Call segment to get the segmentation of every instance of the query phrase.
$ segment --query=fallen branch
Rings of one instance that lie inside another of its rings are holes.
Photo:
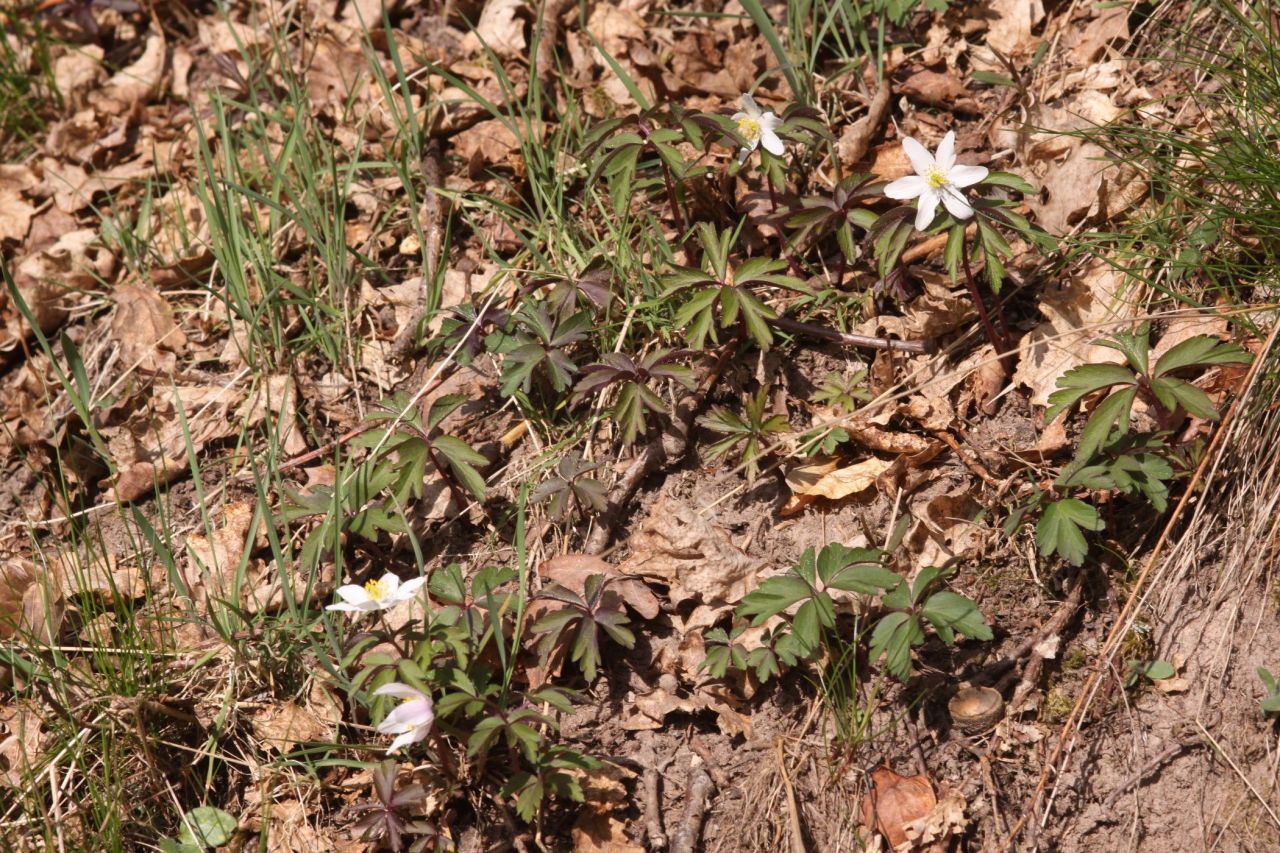
[[[680,825],[671,838],[670,853],[693,853],[698,847],[702,824],[707,810],[709,797],[715,790],[715,783],[705,768],[700,757],[694,756],[691,764],[686,790],[686,801],[684,814]]]
[[[426,243],[422,248],[426,268],[411,317],[400,332],[392,347],[392,359],[401,360],[416,341],[420,325],[427,311],[430,291],[437,277],[443,242],[443,211],[438,188],[442,186],[441,161],[441,150],[439,140],[428,140],[422,159],[423,175],[426,186],[426,195],[423,201],[423,231]]]
[[[783,315],[768,321],[770,325],[783,331],[804,335],[836,343],[867,349],[888,350],[915,353],[929,353],[935,351],[931,341],[899,340],[841,332],[830,328],[795,320]]]

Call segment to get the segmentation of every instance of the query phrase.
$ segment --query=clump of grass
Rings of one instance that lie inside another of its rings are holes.
[[[1137,106],[1130,119],[1087,133],[1125,166],[1136,170],[1150,185],[1147,201],[1116,231],[1091,233],[1083,239],[1085,249],[1109,249],[1119,264],[1173,301],[1185,305],[1266,301],[1275,291],[1275,266],[1280,257],[1280,162],[1274,150],[1280,124],[1274,105],[1280,101],[1280,24],[1269,3],[1236,3],[1210,0],[1192,6],[1184,23],[1165,18],[1149,21],[1146,45],[1161,45],[1158,60],[1175,68],[1189,83],[1168,105],[1161,101]]]

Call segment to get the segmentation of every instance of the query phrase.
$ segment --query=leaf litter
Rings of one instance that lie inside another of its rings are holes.
[[[353,570],[327,555],[315,577],[275,559],[272,539],[292,535],[242,485],[252,444],[272,434],[284,459],[299,457],[348,431],[372,402],[395,390],[419,390],[440,352],[405,363],[388,343],[422,316],[425,208],[407,208],[405,176],[361,176],[345,187],[342,249],[355,257],[344,322],[351,341],[327,364],[313,358],[263,367],[259,347],[273,321],[294,330],[314,320],[303,301],[278,318],[230,316],[213,282],[231,260],[217,241],[226,214],[271,230],[262,248],[271,258],[246,276],[252,300],[264,301],[269,288],[300,289],[310,236],[252,195],[218,211],[201,144],[252,173],[287,151],[280,126],[263,126],[258,146],[227,152],[196,130],[214,114],[214,92],[275,109],[288,69],[254,62],[272,48],[263,22],[279,20],[276,3],[238,3],[222,14],[164,12],[154,22],[112,4],[81,4],[109,51],[76,30],[54,49],[49,84],[62,100],[34,148],[0,170],[0,244],[15,284],[0,298],[6,370],[6,451],[49,474],[56,455],[65,493],[28,506],[7,495],[9,516],[49,525],[6,556],[0,575],[0,632],[50,646],[106,615],[115,630],[141,600],[140,623],[188,652],[214,642],[221,662],[242,636],[163,624],[235,611],[243,619],[319,606]],[[758,738],[805,737],[819,706],[785,701],[752,679],[714,679],[704,669],[709,632],[809,545],[869,540],[907,511],[899,569],[960,565],[970,578],[1002,554],[988,514],[994,498],[940,434],[965,443],[985,429],[980,459],[1035,445],[1043,458],[1070,444],[1065,420],[1042,425],[1035,414],[1071,367],[1122,360],[1094,341],[1140,316],[1149,295],[1104,258],[1085,258],[1039,288],[1016,327],[1017,368],[1009,378],[989,346],[957,356],[877,354],[872,385],[903,398],[860,414],[813,407],[813,423],[835,419],[843,432],[834,455],[782,458],[775,482],[728,497],[692,453],[642,487],[619,554],[604,559],[576,551],[574,535],[546,522],[532,548],[535,580],[584,595],[594,575],[649,637],[645,650],[611,659],[589,703],[610,704],[610,719],[576,727],[578,737],[625,757],[628,733],[651,732],[687,759],[679,729],[713,746],[717,773],[752,775]],[[1048,10],[1037,0],[992,0],[977,16],[966,3],[942,12],[918,10],[908,22],[926,46],[919,56],[891,50],[882,82],[870,70],[834,78],[828,95],[857,118],[833,128],[838,166],[890,180],[912,173],[899,139],[914,134],[934,145],[955,124],[965,151],[1000,150],[1040,188],[1023,209],[1055,235],[1114,222],[1141,201],[1147,182],[1113,163],[1104,148],[1068,133],[1111,125],[1143,94],[1123,49],[1131,20],[1117,8]],[[335,144],[371,163],[396,151],[398,125],[410,118],[446,146],[448,169],[440,192],[462,210],[478,198],[503,199],[508,208],[468,217],[441,254],[443,293],[424,327],[442,337],[501,284],[500,311],[517,304],[516,276],[498,276],[525,246],[509,217],[532,169],[520,144],[548,146],[557,125],[494,117],[488,105],[519,104],[527,96],[540,16],[569,8],[493,0],[435,19],[387,4],[401,47],[394,55],[374,3],[310,10],[290,49],[308,57],[304,103]],[[734,109],[743,91],[779,108],[796,95],[778,74],[768,40],[744,14],[688,19],[657,4],[623,2],[560,15],[557,118],[571,89],[586,115],[604,120],[664,99],[695,109]],[[818,802],[835,792],[843,806],[804,810],[812,837],[837,845],[841,819],[902,849],[938,849],[993,817],[972,790],[973,763],[942,752],[927,774],[900,776],[888,766],[831,778],[807,770],[799,780]],[[353,704],[318,675],[304,688],[263,683],[259,699],[229,695],[247,718],[237,733],[256,767],[312,745],[340,742]],[[939,264],[943,248],[919,241],[907,290],[867,313],[853,332],[911,340],[953,339],[976,323],[971,297]],[[641,850],[636,815],[642,767],[608,763],[577,774],[587,802],[562,828],[566,850]],[[509,443],[513,422],[493,416],[497,371],[481,358],[418,400],[420,412],[456,393],[468,399],[430,428],[460,434],[516,470],[535,457],[528,424]],[[73,513],[115,505],[175,509],[186,532],[144,561],[124,546],[105,554],[52,548]],[[469,570],[511,554],[500,538],[459,533],[468,502],[443,470],[432,470],[416,499],[432,568],[461,553]],[[243,830],[269,829],[280,849],[374,849],[343,835],[343,825],[305,791],[271,806],[256,785],[243,785]],[[13,788],[47,745],[46,709],[8,692],[0,703],[0,749]],[[707,842],[745,849],[768,817],[735,778],[700,831]],[[768,190],[740,178],[714,190],[714,203],[739,207],[766,239],[776,239]],[[795,404],[833,358],[828,349],[794,376],[770,354],[753,367]],[[1009,74],[1009,63],[1040,81],[1042,98],[1014,121],[1003,91],[970,73]],[[1231,335],[1217,313],[1174,316],[1158,339],[1153,359],[1198,334]],[[41,339],[67,364],[78,358],[96,408],[81,411],[59,386]],[[350,472],[331,456],[305,473],[308,488],[331,488]],[[988,599],[1006,625],[1036,612],[1005,588]],[[366,562],[404,559],[352,538],[337,549]],[[904,768],[916,760],[904,732],[892,733],[882,752]],[[748,653],[765,645],[763,625],[741,635]],[[369,788],[370,781],[336,773],[323,784]],[[1012,267],[1029,276],[1031,248],[1020,244]],[[1023,743],[1042,739],[1048,727],[1029,717]],[[104,460],[63,451],[100,441]],[[1155,683],[1165,693],[1187,689],[1181,677]],[[1046,43],[1053,73],[1032,69]],[[551,607],[536,598],[524,617],[534,621]],[[369,74],[369,61],[391,82],[384,91]],[[1022,463],[995,466],[997,479],[1015,474]],[[732,364],[725,385],[748,381]],[[249,126],[252,108],[230,120]],[[39,517],[59,506],[62,522]]]

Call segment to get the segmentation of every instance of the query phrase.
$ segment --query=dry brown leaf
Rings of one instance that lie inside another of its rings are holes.
[[[455,153],[467,163],[467,175],[474,179],[481,176],[487,167],[508,164],[519,174],[526,168],[520,153],[520,143],[506,121],[494,119],[480,123],[458,134],[453,141]]]
[[[680,499],[665,495],[652,508],[630,540],[631,553],[618,570],[624,573],[653,578],[669,585],[668,599],[675,605],[690,599],[710,605],[735,604],[755,586],[763,563],[744,553],[729,541],[725,533]]]
[[[645,22],[635,10],[606,3],[599,3],[594,7],[587,24],[587,31],[597,39],[612,58],[617,60],[630,54],[631,43],[644,41],[646,37]],[[603,57],[599,57],[601,66],[605,64]]]
[[[331,698],[321,704],[309,704],[305,707],[290,700],[259,709],[252,717],[251,724],[255,735],[265,750],[285,753],[306,742],[334,742],[338,724],[341,720],[340,708]]]
[[[1150,363],[1154,365],[1160,358],[1174,347],[1191,338],[1201,335],[1207,335],[1229,341],[1230,332],[1227,320],[1219,314],[1200,312],[1185,314],[1180,314],[1169,319],[1161,336],[1152,349],[1150,355]]]
[[[148,35],[143,53],[135,62],[119,71],[109,79],[100,92],[94,94],[91,100],[99,109],[112,114],[122,112],[137,103],[147,100],[158,92],[166,66],[166,42],[162,32],[153,29]]]
[[[35,209],[18,191],[7,188],[0,188],[0,243],[7,241],[20,242],[26,237]]]
[[[928,438],[911,433],[887,430],[859,419],[854,419],[846,428],[852,440],[871,450],[902,455],[908,457],[908,464],[915,466],[922,465],[934,458],[944,449],[945,445],[936,439]]]
[[[39,566],[27,558],[9,555],[0,566],[0,639],[29,636],[46,641],[57,635],[65,607],[62,602],[60,573],[57,565]]]
[[[929,845],[928,849],[940,851],[948,849],[950,840],[962,837],[968,824],[966,814],[967,804],[961,792],[943,784],[941,788],[941,795],[929,814],[907,823],[903,827],[906,838],[904,845],[905,849],[914,850]]]
[[[1115,350],[1091,344],[1093,340],[1124,328],[1125,322],[1135,314],[1136,297],[1133,293],[1125,294],[1125,275],[1099,258],[1073,274],[1059,287],[1046,289],[1041,297],[1040,310],[1046,319],[1022,338],[1019,344],[1019,362],[1013,381],[1031,389],[1031,403],[1047,407],[1049,395],[1056,389],[1056,380],[1068,370],[1084,363],[1119,363],[1124,357]]]
[[[474,29],[463,38],[461,46],[464,53],[473,54],[480,52],[485,46],[503,59],[524,55],[528,47],[525,35],[525,22],[522,16],[526,5],[520,0],[487,0]]]
[[[872,771],[873,790],[864,795],[862,806],[863,823],[867,826],[873,826],[888,839],[891,846],[895,848],[908,841],[907,826],[930,815],[937,803],[932,787],[927,777],[920,775],[909,777],[900,776],[886,766]]]
[[[612,813],[584,810],[579,816],[571,830],[571,837],[575,853],[645,853],[646,848],[633,843],[628,839],[625,823],[617,818]]]
[[[70,50],[55,60],[53,66],[53,78],[55,86],[62,97],[73,103],[79,101],[77,97],[80,91],[96,83],[101,73],[102,60],[105,54],[103,48],[97,45],[89,44]]]
[[[666,716],[672,713],[679,712],[691,714],[696,713],[705,707],[705,703],[695,697],[681,697],[675,692],[678,688],[673,677],[664,676],[660,681],[660,685],[647,692],[636,695],[633,701],[624,706],[621,722],[622,729],[629,731],[659,730],[664,727]],[[670,683],[663,685],[669,679]]]
[[[265,522],[261,521],[251,534],[250,529],[255,510],[253,502],[231,502],[224,506],[220,525],[213,532],[212,537],[199,533],[189,535],[185,542],[188,557],[182,568],[184,582],[198,602],[214,598],[226,601],[237,601],[235,579],[239,565],[248,547],[262,547],[265,543]]]
[[[34,703],[21,702],[8,705],[0,705],[0,783],[16,789],[24,785],[41,770],[37,765],[41,750],[43,729],[43,714]]]
[[[597,556],[586,554],[564,554],[545,561],[538,566],[538,572],[545,582],[554,582],[580,595],[584,595],[586,580],[593,575],[603,575],[608,579],[607,594],[613,593],[644,619],[655,619],[660,612],[660,601],[642,580],[620,574],[615,568]]]
[[[1115,40],[1126,41],[1130,36],[1129,22],[1130,10],[1122,6],[1102,6],[1097,7],[1096,16],[1082,31],[1078,28],[1073,28],[1066,33],[1066,46],[1070,49],[1072,57],[1078,65],[1088,65],[1095,62],[1102,54],[1107,44]]]
[[[232,421],[230,409],[244,400],[244,392],[236,387],[178,385],[156,388],[147,404],[130,413],[122,424],[106,426],[101,429],[120,474],[112,485],[116,499],[126,502],[132,501],[150,492],[157,483],[165,484],[189,469],[188,441],[198,451],[210,442],[236,434],[242,426],[254,426],[262,419],[261,409],[241,412],[242,417]]]
[[[786,473],[786,482],[794,494],[820,497],[837,500],[867,489],[875,485],[877,478],[891,467],[893,463],[876,457],[872,457],[852,465],[841,467],[830,461],[800,465]]]
[[[967,557],[981,554],[989,533],[973,521],[983,508],[966,490],[957,489],[948,493],[935,495],[914,506],[912,514],[915,521],[906,538],[912,558],[917,566],[941,566],[954,557]]]
[[[176,325],[171,307],[154,288],[144,284],[123,284],[115,288],[116,308],[112,318],[112,331],[121,348],[121,358],[127,369],[139,368],[151,372],[172,373],[176,366],[176,353],[180,353],[187,344],[186,334]]]
[[[918,103],[937,105],[949,104],[954,101],[969,94],[962,83],[953,72],[939,72],[923,69],[914,73],[896,86],[897,90]]]
[[[1032,29],[1044,19],[1045,13],[1041,0],[992,0],[988,5],[991,22],[987,33],[986,44],[1008,57],[1014,57],[1028,54],[1034,50],[1041,40],[1032,34]]]
[[[110,280],[115,270],[115,256],[97,242],[97,233],[90,229],[80,229],[62,235],[53,245],[18,262],[14,278],[18,289],[41,330],[48,333],[63,322],[78,293],[96,288],[100,280]],[[6,343],[26,337],[29,331],[26,321],[16,309],[11,309],[5,316],[7,338]],[[7,295],[0,295],[0,304],[7,300]]]
[[[92,553],[85,555],[67,549],[56,556],[62,582],[61,594],[66,597],[82,594],[91,594],[109,601],[141,598],[146,592],[146,581],[141,567],[134,561],[120,567],[118,559],[114,554],[103,555]]]

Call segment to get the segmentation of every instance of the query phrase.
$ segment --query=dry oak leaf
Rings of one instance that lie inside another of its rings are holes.
[[[574,853],[645,853],[646,848],[635,844],[628,839],[626,824],[611,813],[587,810],[583,809],[571,830],[571,837]]]
[[[115,499],[125,502],[133,501],[188,470],[190,463],[188,443],[198,451],[210,442],[236,434],[241,428],[254,426],[257,422],[248,418],[249,412],[237,413],[243,416],[233,420],[229,415],[230,408],[243,400],[243,390],[230,386],[201,386],[180,385],[154,389],[154,394],[141,410],[133,412],[123,424],[102,428],[118,472],[116,480],[111,484]],[[184,417],[177,416],[180,408]]]
[[[863,797],[862,814],[864,826],[873,826],[888,839],[890,846],[895,848],[911,840],[908,835],[908,826],[932,813],[937,803],[931,783],[923,774],[909,777],[900,776],[886,766],[872,771],[872,789]]]
[[[897,91],[916,102],[935,106],[949,104],[960,98],[969,95],[961,81],[951,72],[939,72],[923,69],[916,72],[896,85]]]
[[[221,525],[210,536],[198,533],[189,535],[185,542],[188,558],[182,568],[183,580],[198,602],[215,598],[225,601],[235,601],[235,581],[240,564],[248,547],[259,548],[266,544],[265,520],[261,518],[255,531],[249,533],[256,507],[250,502],[245,501],[226,504],[222,512]]]
[[[0,565],[0,640],[15,637],[33,637],[48,642],[59,633],[64,606],[62,601],[60,568],[55,564],[40,566],[24,557],[9,554]]]
[[[1046,320],[1024,335],[1019,344],[1019,362],[1013,378],[1014,383],[1024,385],[1031,391],[1031,403],[1047,407],[1049,395],[1056,389],[1056,381],[1068,370],[1085,363],[1120,363],[1124,358],[1117,350],[1092,344],[1094,340],[1124,328],[1128,320],[1134,316],[1138,300],[1135,294],[1125,292],[1125,274],[1100,259],[1094,259],[1058,286],[1046,288],[1041,297],[1039,308]]]
[[[519,173],[525,169],[520,153],[520,143],[505,121],[494,119],[480,123],[456,135],[453,142],[455,152],[466,162],[468,177],[474,179],[482,175],[486,167],[508,164]]]
[[[1032,29],[1044,19],[1045,11],[1041,0],[990,0],[988,18],[994,19],[987,31],[986,44],[1008,57],[1027,54],[1034,50],[1040,40],[1032,34]],[[986,57],[978,57],[985,62]]]
[[[121,359],[127,369],[139,368],[145,371],[171,373],[176,366],[175,354],[181,352],[187,344],[186,335],[176,324],[172,310],[163,297],[152,287],[141,284],[123,284],[115,288],[116,309],[112,319],[112,331],[121,348]]]
[[[607,3],[600,3],[593,9],[587,24],[587,31],[597,39],[612,58],[616,60],[628,54],[632,42],[640,42],[646,40],[646,26],[643,18],[633,9],[620,7]],[[607,64],[603,57],[598,57],[602,66]]]
[[[619,568],[622,573],[653,578],[669,585],[668,599],[675,605],[687,600],[708,604],[736,604],[756,586],[763,562],[749,556],[730,542],[723,530],[711,523],[692,506],[677,498],[664,495],[652,508],[630,540],[631,553]]]
[[[341,706],[325,687],[317,683],[313,686],[305,706],[291,700],[259,709],[252,718],[252,730],[266,749],[286,753],[304,742],[333,742],[336,736],[337,726],[341,720]]]
[[[1113,41],[1127,41],[1130,35],[1129,21],[1130,9],[1122,5],[1109,6],[1097,7],[1096,16],[1082,31],[1077,27],[1070,28],[1065,35],[1064,41],[1076,63],[1080,65],[1089,65],[1095,62],[1102,54],[1107,44]]]
[[[19,291],[41,331],[48,333],[65,321],[74,294],[96,288],[101,281],[110,280],[116,268],[115,255],[97,243],[97,233],[91,229],[80,229],[62,235],[53,245],[18,262],[14,278]],[[6,340],[0,342],[5,345],[25,337],[30,331],[24,318],[15,308],[5,312]],[[8,302],[8,294],[0,294],[0,306]]]
[[[487,0],[475,28],[463,38],[460,47],[465,54],[475,54],[487,47],[499,57],[506,59],[524,55],[526,51],[525,22],[521,14],[526,9],[522,0]]]

